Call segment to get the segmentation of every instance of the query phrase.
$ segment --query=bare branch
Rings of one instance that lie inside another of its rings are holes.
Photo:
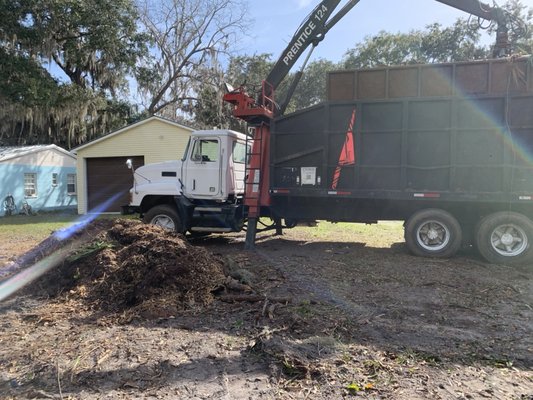
[[[157,3],[146,0],[138,0],[138,8],[141,22],[145,31],[151,38],[150,54],[139,63],[137,77],[140,94],[146,97],[149,113],[157,112],[173,102],[181,102],[193,99],[203,86],[213,84],[214,70],[220,70],[221,57],[230,53],[231,46],[245,27],[245,2],[241,0],[163,0]]]

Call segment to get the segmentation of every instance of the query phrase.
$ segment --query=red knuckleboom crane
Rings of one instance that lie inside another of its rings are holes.
[[[248,223],[246,239],[246,248],[254,248],[258,217],[269,215],[268,208],[271,203],[269,189],[270,123],[273,118],[283,114],[295,90],[313,50],[324,38],[328,31],[354,7],[361,0],[348,0],[337,13],[332,14],[343,0],[324,0],[319,3],[302,23],[262,84],[262,92],[251,97],[242,86],[224,95],[224,100],[234,105],[234,116],[243,120],[255,128],[246,181],[245,204],[248,209]],[[495,22],[497,26],[497,36],[493,56],[498,57],[509,55],[508,25],[509,21],[508,15],[500,8],[490,6],[477,0],[436,0],[436,1],[469,13],[481,19]],[[275,102],[275,91],[302,55],[312,45],[301,68],[296,74],[289,87],[286,98],[280,103]]]

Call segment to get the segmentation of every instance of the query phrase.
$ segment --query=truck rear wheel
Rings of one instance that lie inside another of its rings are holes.
[[[476,237],[477,248],[482,257],[488,261],[493,263],[514,264],[519,264],[530,260],[533,255],[531,244],[533,240],[533,222],[528,218],[521,214],[513,212],[497,212],[487,216],[481,220],[477,228]]]
[[[418,256],[445,258],[453,256],[460,249],[462,238],[462,230],[457,220],[449,213],[443,210],[437,209],[425,209],[414,214],[410,217],[405,226],[405,231],[404,235],[407,246],[411,253]]]
[[[146,223],[152,224],[163,228],[169,230],[174,231],[179,233],[183,233],[183,229],[182,225],[181,220],[177,212],[172,206],[168,205],[159,205],[152,208],[144,214],[143,221]]]

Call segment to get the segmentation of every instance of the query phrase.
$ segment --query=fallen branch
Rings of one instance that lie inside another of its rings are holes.
[[[244,292],[253,292],[252,288],[248,285],[243,284],[239,282],[235,279],[231,277],[226,277],[226,281],[224,282],[224,286],[229,290]]]
[[[232,294],[219,295],[218,298],[222,301],[230,303],[237,302],[261,302],[267,300],[271,303],[280,303],[284,304],[288,303],[292,303],[292,299],[287,297],[267,297],[259,295],[255,295],[251,294],[250,295],[242,294],[230,295]]]

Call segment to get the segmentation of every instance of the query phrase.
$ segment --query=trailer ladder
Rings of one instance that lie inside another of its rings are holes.
[[[261,193],[261,173],[263,165],[262,155],[263,149],[263,127],[259,126],[254,129],[253,142],[250,147],[250,137],[247,135],[246,143],[247,149],[251,149],[248,155],[248,161],[245,168],[245,204],[250,207],[249,213],[259,212]],[[255,217],[259,215],[251,215]]]

